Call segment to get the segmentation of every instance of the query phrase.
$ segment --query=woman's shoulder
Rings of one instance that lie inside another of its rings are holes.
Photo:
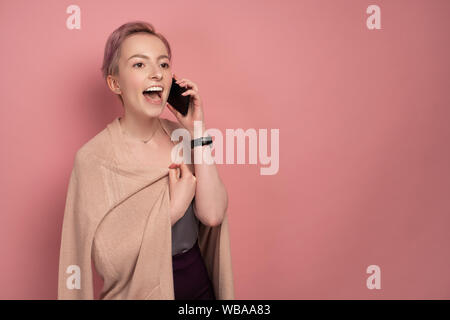
[[[106,127],[96,134],[82,145],[75,153],[75,164],[80,164],[92,162],[94,159],[106,161],[111,158],[113,151],[108,131]]]

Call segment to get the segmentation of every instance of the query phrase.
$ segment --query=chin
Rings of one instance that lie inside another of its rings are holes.
[[[143,111],[143,115],[144,113],[145,117],[159,117],[162,113],[163,109],[162,107],[160,108],[156,106],[152,107],[154,108],[148,108],[144,110]]]
[[[160,106],[156,105],[149,105],[147,104],[145,109],[144,107],[142,112],[148,117],[158,117],[162,114],[163,110],[164,110],[165,104]]]

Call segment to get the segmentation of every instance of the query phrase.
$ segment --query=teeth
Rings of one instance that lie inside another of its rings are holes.
[[[158,91],[162,91],[164,90],[160,87],[158,87],[154,86],[156,87],[151,87],[146,89],[144,92]]]

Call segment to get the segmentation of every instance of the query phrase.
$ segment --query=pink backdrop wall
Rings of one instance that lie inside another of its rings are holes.
[[[279,129],[279,172],[275,175],[260,175],[261,164],[236,164],[218,165],[229,194],[229,214],[236,295],[236,299],[450,299],[450,197],[450,125],[449,57],[450,1],[440,1],[212,1],[9,1],[0,2],[0,31],[2,40],[0,89],[1,97],[0,138],[1,144],[0,299],[55,299],[62,220],[69,177],[76,150],[122,112],[121,106],[102,80],[100,70],[105,42],[109,34],[121,24],[133,20],[147,20],[167,37],[173,49],[173,69],[179,77],[186,77],[197,83],[202,94],[207,128]],[[366,8],[373,3],[381,8],[381,30],[368,30]],[[81,8],[81,29],[68,30],[66,8],[74,3]],[[381,269],[381,289],[368,290],[366,267],[377,264]],[[173,119],[167,109],[162,116]]]

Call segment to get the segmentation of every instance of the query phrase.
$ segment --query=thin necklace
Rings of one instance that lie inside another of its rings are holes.
[[[157,128],[153,133],[151,137],[150,138],[146,140],[138,139],[139,140],[145,144],[146,144],[151,140],[158,130],[160,128]],[[133,137],[125,130],[124,130],[122,126],[121,127],[123,132],[128,136],[134,139],[137,139]],[[159,117],[158,120],[159,123],[161,128],[161,123]],[[120,124],[120,121],[119,122]]]

